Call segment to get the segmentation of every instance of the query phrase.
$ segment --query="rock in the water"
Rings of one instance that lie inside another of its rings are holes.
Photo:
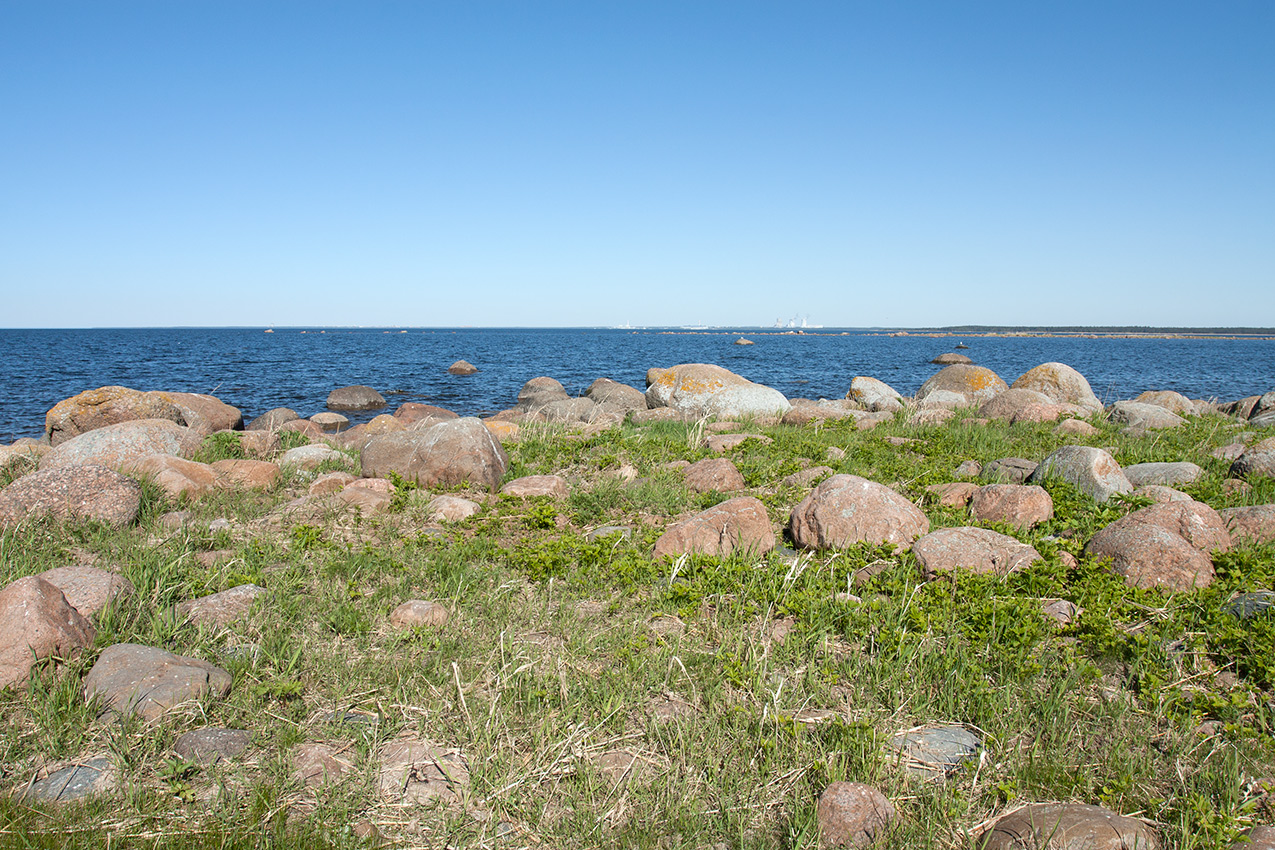
[[[61,520],[93,520],[118,528],[129,524],[135,519],[140,505],[141,491],[136,482],[106,467],[95,465],[84,465],[38,471],[22,477],[0,491],[0,528],[48,516]]]
[[[241,755],[247,749],[252,735],[246,730],[231,729],[223,727],[207,727],[189,731],[178,737],[173,746],[174,753],[190,762],[202,765],[209,765]]]
[[[884,412],[893,413],[903,408],[903,401],[901,395],[887,384],[877,379],[865,376],[857,376],[852,379],[846,398],[854,401],[867,410],[878,412]]]
[[[654,368],[648,370],[646,399],[649,407],[670,407],[685,415],[697,417],[714,416],[720,419],[754,418],[760,420],[779,420],[792,406],[783,394],[774,389],[748,380],[720,366],[705,364],[680,364],[666,369]]]
[[[508,455],[498,441],[479,419],[468,417],[440,423],[424,431],[408,431],[375,437],[362,449],[363,476],[388,477],[392,471],[424,487],[472,485],[494,490],[499,484],[509,465]]]
[[[1154,484],[1168,486],[1195,483],[1205,472],[1200,466],[1190,462],[1155,462],[1136,464],[1123,468],[1124,475],[1134,487]]]
[[[431,519],[435,521],[459,521],[475,514],[480,510],[480,505],[473,501],[459,497],[447,495],[440,495],[433,498],[427,506],[427,511]]]
[[[175,610],[178,615],[195,624],[218,628],[223,628],[244,617],[251,611],[258,599],[266,595],[266,589],[254,584],[243,584],[217,593],[180,603]]]
[[[38,575],[62,592],[68,603],[87,619],[118,598],[127,598],[134,593],[135,588],[128,579],[118,574],[83,564],[54,568]]]
[[[46,415],[46,435],[51,445],[56,446],[78,435],[110,425],[142,419],[163,419],[184,426],[188,424],[185,416],[178,406],[164,398],[162,393],[140,391],[118,386],[109,386],[86,391],[58,403]]]
[[[1021,458],[1008,457],[994,460],[983,466],[979,476],[984,480],[995,483],[1023,484],[1035,471],[1038,466],[1037,462]]]
[[[686,486],[693,491],[702,493],[716,490],[723,493],[746,489],[746,483],[733,462],[725,458],[709,458],[693,463],[684,470]]]
[[[438,800],[448,803],[459,801],[468,791],[470,780],[468,766],[462,754],[457,749],[446,749],[423,740],[408,738],[389,741],[379,751],[380,770],[378,783],[381,793],[393,803],[428,803]]]
[[[300,419],[299,414],[294,410],[287,408],[274,408],[250,421],[245,427],[245,431],[278,431],[284,424]]]
[[[659,558],[689,553],[724,556],[737,552],[763,555],[775,547],[775,539],[764,504],[754,497],[739,497],[719,504],[684,520],[670,525],[656,543],[653,557]]]
[[[844,548],[858,542],[889,543],[905,547],[929,530],[929,520],[920,510],[903,496],[884,486],[857,476],[843,474],[834,476],[819,484],[792,512],[788,529],[796,546],[811,549]]]
[[[981,850],[1159,850],[1161,844],[1156,834],[1140,820],[1122,816],[1102,807],[1075,803],[1039,803],[1018,809],[999,819],[991,828],[976,839],[975,844]]]
[[[184,496],[190,499],[197,499],[217,489],[220,475],[209,465],[170,455],[152,454],[126,463],[120,471],[132,476],[149,478],[174,500]]]
[[[586,389],[585,396],[599,404],[614,404],[626,410],[643,410],[647,409],[646,393],[634,387],[606,378],[598,378]]]
[[[36,576],[27,576],[18,579],[0,590],[0,688],[25,683],[33,665],[48,657],[67,658],[92,645],[96,632],[86,619],[71,605],[56,586]]]
[[[927,576],[962,569],[977,573],[1004,575],[1024,568],[1041,557],[1035,549],[1009,536],[985,529],[973,527],[941,528],[923,536],[913,544],[913,551]]]
[[[972,496],[969,504],[971,515],[977,520],[1003,522],[1025,529],[1053,518],[1053,502],[1048,492],[1038,485],[994,484],[979,488]]]
[[[965,763],[977,760],[982,747],[982,740],[965,726],[950,724],[924,726],[900,732],[893,736],[890,745],[897,753],[900,763],[910,776],[924,780],[939,780],[956,771]]]
[[[203,660],[181,656],[160,649],[134,644],[116,644],[104,649],[85,679],[85,694],[87,699],[100,698],[104,706],[121,714],[135,714],[148,721],[155,720],[171,709],[187,701],[199,699],[210,693],[224,698],[229,692],[233,680],[229,673]]]
[[[1027,479],[1027,483],[1043,483],[1052,478],[1058,478],[1068,482],[1087,495],[1099,502],[1105,502],[1118,493],[1128,493],[1134,489],[1115,460],[1105,450],[1083,446],[1064,446],[1057,449],[1045,458]]]
[[[1109,409],[1109,415],[1112,421],[1126,426],[1125,431],[1136,434],[1150,430],[1157,430],[1177,427],[1185,424],[1185,420],[1176,414],[1160,406],[1131,401],[1118,401]]]
[[[442,626],[446,624],[449,618],[449,611],[443,606],[427,600],[414,599],[403,603],[396,607],[389,615],[390,624],[395,628],[402,629],[430,626]]]
[[[55,771],[45,778],[27,786],[18,793],[21,800],[54,803],[63,803],[83,800],[91,796],[113,791],[118,783],[118,773],[108,757],[96,757]]]
[[[467,361],[462,359],[454,362],[447,370],[449,374],[460,376],[468,376],[476,374],[479,371],[477,367]]]
[[[1020,376],[1010,388],[1034,390],[1047,396],[1057,403],[1077,405],[1089,413],[1098,412],[1104,408],[1092,390],[1086,378],[1073,368],[1061,363],[1051,362],[1037,366]]]
[[[566,480],[557,475],[532,475],[512,480],[501,487],[500,492],[505,495],[522,498],[539,497],[548,497],[560,499],[565,499],[571,494]]]
[[[1246,478],[1262,476],[1267,477],[1275,477],[1275,436],[1263,440],[1256,444],[1247,448],[1232,464],[1230,471],[1231,477]]]
[[[340,410],[358,411],[380,409],[386,407],[386,402],[384,398],[378,391],[371,387],[363,385],[353,385],[334,390],[327,396],[326,405],[329,410]]]
[[[164,419],[141,419],[100,427],[64,441],[42,457],[40,463],[40,470],[92,464],[118,469],[149,455],[159,454],[188,458],[198,451],[202,438],[197,432]]]
[[[1264,504],[1223,509],[1217,512],[1225,524],[1233,540],[1248,539],[1259,542],[1275,541],[1275,504]]]
[[[891,802],[876,788],[858,783],[840,781],[831,784],[820,794],[816,814],[819,831],[821,848],[848,848],[859,850],[882,840],[895,819],[895,811]]]
[[[948,352],[937,356],[930,361],[932,364],[939,365],[973,364],[973,360],[967,356],[953,352]]]
[[[960,406],[978,406],[1008,388],[1005,382],[991,370],[984,367],[966,364],[956,364],[944,368],[924,382],[914,397],[918,403],[928,402],[935,393],[944,392],[952,393],[961,398]],[[945,402],[943,406],[951,406]]]

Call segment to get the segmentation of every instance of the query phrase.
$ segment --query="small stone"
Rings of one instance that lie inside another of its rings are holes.
[[[460,376],[469,376],[475,374],[480,370],[471,363],[462,359],[454,362],[447,370],[449,374]]]
[[[925,489],[932,497],[937,505],[948,507],[966,507],[974,495],[979,489],[978,485],[968,482],[954,482],[941,484],[927,485]]]
[[[980,476],[983,480],[994,483],[1022,484],[1036,471],[1037,463],[1026,459],[1010,457],[992,461],[985,465]]]
[[[482,508],[477,502],[455,496],[441,495],[433,498],[426,507],[426,511],[431,520],[438,521],[456,522],[474,515]]]
[[[247,748],[251,738],[250,731],[220,727],[207,727],[189,731],[181,735],[174,743],[173,749],[176,754],[187,761],[203,765],[214,764],[223,759],[229,759],[241,755]]]
[[[1063,599],[1041,599],[1041,612],[1047,617],[1062,626],[1070,625],[1080,613],[1080,609],[1073,602]]]
[[[1257,591],[1237,595],[1228,601],[1224,607],[1225,611],[1240,620],[1246,620],[1269,613],[1275,613],[1275,592],[1269,591]]]
[[[339,757],[334,749],[329,745],[320,743],[303,743],[292,749],[293,776],[306,787],[324,786],[334,784],[354,767],[350,762]]]
[[[512,480],[501,487],[500,492],[505,495],[521,498],[540,497],[548,497],[558,499],[565,499],[571,494],[566,481],[559,475],[532,475]]]
[[[416,599],[405,602],[394,609],[389,616],[391,626],[400,629],[405,629],[417,627],[440,627],[446,624],[449,618],[449,613],[446,608],[436,603],[425,600]]]
[[[626,781],[634,778],[640,773],[642,765],[636,755],[626,750],[610,750],[597,756],[594,763],[599,771],[613,787],[617,786]]]
[[[254,584],[244,584],[210,595],[181,603],[176,607],[176,613],[192,623],[213,628],[224,628],[247,615],[259,599],[267,594],[266,589]]]
[[[381,765],[378,785],[382,794],[392,802],[427,803],[436,800],[455,802],[462,798],[470,785],[470,776],[466,760],[458,750],[442,748],[424,740],[408,738],[387,742],[378,753]]]
[[[977,478],[981,475],[983,468],[982,464],[976,460],[965,460],[954,470],[953,475],[960,478]]]
[[[742,475],[731,460],[724,458],[709,458],[693,463],[684,470],[685,483],[692,491],[701,493],[715,491],[724,493],[746,489],[746,483]]]
[[[962,764],[977,759],[982,748],[982,740],[962,725],[938,725],[920,727],[895,734],[890,745],[896,751],[905,771],[912,777],[927,780],[940,780],[959,769]]]
[[[740,445],[749,440],[754,440],[763,444],[770,444],[774,441],[765,435],[755,434],[726,433],[712,435],[705,440],[709,449],[716,453],[723,453]]]
[[[118,775],[109,758],[97,757],[61,769],[40,780],[29,785],[20,792],[20,799],[27,801],[52,802],[62,803],[82,800],[90,796],[111,791],[118,785]]]
[[[817,818],[821,848],[865,848],[881,840],[895,819],[895,810],[890,801],[876,788],[859,783],[845,782],[833,782],[820,795],[817,807]]]

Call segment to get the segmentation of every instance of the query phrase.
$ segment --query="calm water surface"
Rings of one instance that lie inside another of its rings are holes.
[[[1147,389],[1173,389],[1194,398],[1234,399],[1275,389],[1275,340],[892,337],[860,331],[823,330],[802,335],[779,335],[756,329],[718,329],[703,333],[602,329],[278,329],[181,329],[0,330],[0,443],[42,434],[45,412],[60,400],[102,385],[209,393],[244,410],[245,420],[278,406],[291,407],[305,417],[321,411],[332,388],[365,383],[386,394],[391,410],[406,400],[435,404],[468,416],[511,408],[524,381],[544,374],[560,380],[571,394],[580,394],[595,378],[606,377],[644,389],[647,368],[687,362],[715,363],[793,397],[843,397],[854,375],[876,376],[908,396],[939,368],[928,361],[963,341],[970,347],[962,352],[1010,382],[1039,363],[1059,360],[1079,370],[1104,402],[1131,397]],[[481,370],[472,377],[450,376],[445,369],[458,358],[468,360]],[[732,344],[741,334],[756,342],[751,347]]]

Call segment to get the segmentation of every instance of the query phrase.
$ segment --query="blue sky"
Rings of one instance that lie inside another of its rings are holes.
[[[678,2],[269,2],[0,0],[0,327],[183,325],[761,325],[799,315],[826,326],[989,324],[1275,325],[1275,3],[1262,2]]]

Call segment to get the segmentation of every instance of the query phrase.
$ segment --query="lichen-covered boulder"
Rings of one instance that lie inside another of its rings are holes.
[[[964,399],[962,406],[977,406],[982,404],[1008,388],[1007,384],[991,370],[984,367],[966,364],[955,364],[944,368],[924,382],[916,394],[915,399],[919,404],[938,400],[930,398],[937,393],[951,393]]]
[[[58,403],[46,413],[46,435],[52,445],[56,446],[76,436],[105,426],[141,419],[164,419],[185,427],[188,421],[180,408],[161,393],[140,391],[120,386],[108,386],[86,391]]]
[[[40,469],[45,470],[78,465],[99,465],[114,469],[120,469],[146,456],[157,454],[188,458],[198,451],[202,439],[200,434],[186,427],[165,419],[138,419],[100,427],[65,440],[43,456],[40,461]]]
[[[1096,396],[1086,378],[1073,368],[1063,363],[1052,362],[1042,364],[1026,372],[1015,381],[1011,388],[1033,390],[1041,393],[1058,403],[1078,405],[1088,413],[1098,412],[1103,409],[1103,405]]]
[[[846,398],[854,401],[867,410],[878,412],[895,412],[903,408],[903,398],[894,388],[877,379],[865,376],[855,376],[852,380]]]
[[[649,408],[670,407],[685,415],[697,417],[714,416],[720,419],[754,418],[760,420],[779,420],[791,407],[790,401],[777,390],[748,380],[722,367],[708,364],[680,364],[666,369],[656,368],[648,370],[646,399]]]
[[[466,417],[439,423],[423,431],[406,431],[374,437],[361,449],[362,472],[365,477],[389,477],[390,473],[395,473],[424,487],[440,485],[450,487],[468,484],[494,490],[499,484],[509,466],[508,455],[490,430],[477,418]]]
[[[859,542],[890,543],[905,547],[929,530],[929,521],[925,514],[902,495],[882,485],[857,476],[843,474],[833,476],[816,486],[808,496],[792,510],[788,530],[796,547],[811,549],[844,548]]]

